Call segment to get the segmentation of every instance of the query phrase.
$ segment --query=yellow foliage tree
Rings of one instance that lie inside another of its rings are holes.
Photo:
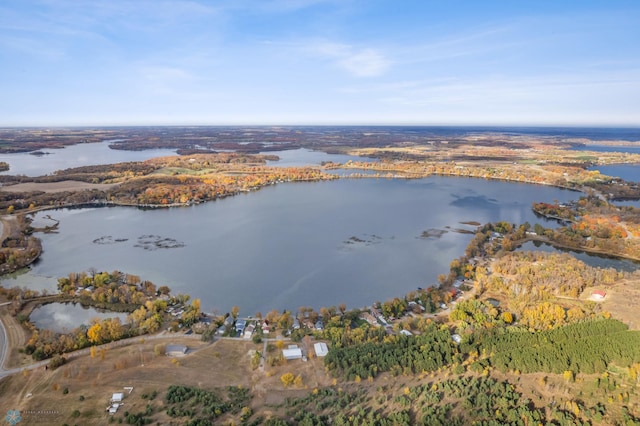
[[[573,371],[569,370],[565,370],[563,374],[563,378],[568,382],[573,382],[574,380],[574,375]]]
[[[100,323],[94,323],[87,331],[87,336],[90,342],[95,343],[99,343],[101,338],[101,335],[102,327]]]
[[[502,316],[502,320],[507,324],[511,324],[513,321],[513,316],[511,312],[503,312],[501,316]]]
[[[296,379],[294,375],[290,372],[284,374],[280,377],[282,384],[286,387],[287,387],[294,383],[295,379]]]

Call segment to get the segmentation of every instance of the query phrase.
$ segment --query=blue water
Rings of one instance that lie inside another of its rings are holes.
[[[15,278],[3,277],[1,284],[6,287],[16,286],[55,291],[57,278],[93,267],[100,271],[121,270],[201,299],[203,310],[225,313],[235,304],[246,314],[311,306],[317,308],[345,303],[350,307],[361,307],[402,295],[418,286],[427,287],[436,283],[438,274],[447,273],[451,260],[462,255],[472,236],[455,230],[473,231],[476,227],[463,224],[472,221],[483,223],[504,220],[514,223],[553,225],[535,216],[531,209],[532,201],[565,202],[578,198],[579,193],[551,187],[488,180],[432,176],[415,180],[389,179],[350,179],[326,182],[278,184],[261,190],[191,207],[149,210],[120,207],[47,211],[35,215],[40,222],[48,215],[60,221],[58,233],[40,234],[44,251],[39,261],[32,265],[28,273]],[[440,238],[420,238],[424,231],[432,229],[447,231]],[[174,248],[156,248],[154,240],[175,240]]]
[[[640,154],[640,143],[632,145],[591,145],[576,147],[572,150],[581,151],[604,152],[615,152],[635,154]]]
[[[614,140],[640,142],[640,127],[630,128],[584,127],[528,127],[492,126],[407,126],[400,127],[386,126],[374,126],[372,127],[353,127],[363,131],[368,130],[387,131],[392,133],[401,131],[416,134],[439,136],[462,136],[481,133],[499,133],[511,135],[524,135],[549,137],[589,139],[595,141]]]
[[[602,174],[607,176],[616,177],[623,179],[630,182],[636,182],[640,181],[640,164],[617,164],[613,165],[607,165],[595,166],[588,169],[591,170],[598,170]]]

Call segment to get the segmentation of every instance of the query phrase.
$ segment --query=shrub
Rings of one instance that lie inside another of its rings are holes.
[[[67,360],[66,359],[66,358],[61,355],[55,355],[51,360],[49,364],[50,369],[55,369],[65,364]]]

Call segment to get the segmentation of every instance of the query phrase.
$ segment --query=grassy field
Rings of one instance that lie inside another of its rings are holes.
[[[112,393],[125,392],[125,404],[116,416],[121,416],[125,410],[134,413],[143,411],[150,402],[154,407],[154,419],[163,424],[169,423],[171,419],[161,412],[164,395],[169,385],[176,384],[211,390],[232,386],[237,386],[251,389],[253,410],[259,410],[266,404],[280,404],[286,397],[299,396],[308,392],[310,388],[330,384],[330,379],[324,370],[322,360],[312,359],[307,362],[293,361],[286,365],[272,367],[266,366],[264,370],[252,370],[250,363],[251,355],[257,350],[262,350],[263,346],[247,341],[221,340],[211,345],[192,338],[177,338],[144,341],[128,346],[107,350],[102,358],[99,352],[94,358],[89,355],[73,359],[57,370],[41,369],[24,372],[0,381],[1,409],[6,411],[12,409],[22,412],[23,424],[42,422],[53,424],[108,424],[110,416],[106,411]],[[156,346],[170,344],[186,344],[190,351],[185,357],[173,358],[158,353]],[[285,390],[279,377],[286,372],[292,372],[303,376],[304,386]],[[142,397],[155,391],[158,395],[152,402]],[[124,387],[134,387],[129,395]]]

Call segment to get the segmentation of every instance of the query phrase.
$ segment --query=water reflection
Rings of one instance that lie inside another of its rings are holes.
[[[101,320],[108,318],[118,318],[124,323],[127,317],[127,313],[119,313],[100,311],[91,307],[85,307],[79,304],[69,303],[52,303],[35,308],[30,316],[30,321],[34,323],[38,329],[47,329],[61,333],[66,333],[83,326],[88,326],[93,319],[97,318]]]

